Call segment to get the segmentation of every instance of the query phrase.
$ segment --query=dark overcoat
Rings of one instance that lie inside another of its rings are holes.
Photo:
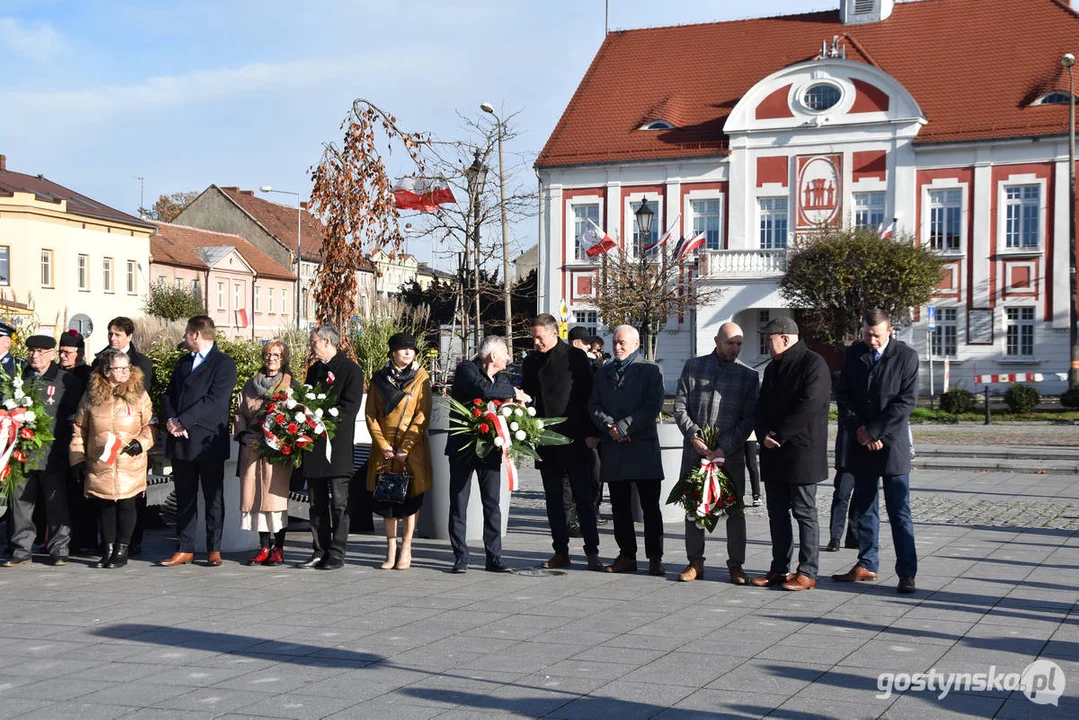
[[[330,461],[326,459],[327,439],[318,437],[310,452],[304,453],[303,470],[305,478],[351,477],[353,473],[353,453],[355,438],[355,424],[362,403],[364,379],[361,368],[340,351],[326,362],[316,361],[307,371],[305,383],[314,386],[320,385],[326,388],[328,398],[336,401],[334,405],[339,411],[335,435],[329,442],[331,453]]]
[[[192,371],[193,355],[188,352],[177,362],[162,400],[162,428],[171,417],[177,419],[187,429],[188,437],[175,437],[165,429],[165,454],[171,459],[193,462],[222,462],[230,457],[231,437],[229,431],[232,393],[237,384],[237,370],[232,358],[220,351],[215,343],[207,353],[202,363]]]
[[[603,481],[648,480],[663,479],[663,472],[657,423],[664,399],[664,388],[661,368],[638,353],[625,367],[623,375],[619,378],[616,362],[608,363],[596,373],[588,406],[592,421],[600,435],[601,472]],[[608,425],[615,425],[623,435],[629,437],[629,442],[616,442],[609,437]]]
[[[755,419],[755,431],[760,447],[760,463],[762,478],[767,482],[782,482],[805,485],[822,482],[828,475],[828,415],[831,393],[831,379],[827,364],[821,356],[811,351],[800,340],[768,364],[765,371],[758,398]],[[764,441],[771,432],[780,444],[779,448],[767,448]]]
[[[53,434],[55,439],[45,451],[37,454],[35,461],[25,468],[29,471],[66,472],[69,466],[68,450],[73,434],[73,420],[84,390],[84,386],[75,375],[60,368],[54,361],[41,376],[35,378],[34,373],[28,364],[23,367],[24,391],[28,394],[33,393],[37,400],[42,403],[49,417],[53,419]]]
[[[568,445],[539,447],[538,452],[542,460],[536,467],[542,466],[542,461],[588,462],[581,456],[588,451],[584,441],[586,437],[594,437],[598,434],[590,418],[587,406],[593,383],[593,369],[588,356],[581,350],[559,340],[555,346],[546,353],[532,352],[525,359],[522,366],[522,390],[531,397],[539,418],[566,417],[565,421],[550,428],[572,440]]]
[[[478,358],[459,363],[455,371],[450,393],[452,398],[464,405],[470,407],[475,399],[488,400],[510,400],[516,398],[516,392],[509,375],[504,372],[498,372],[493,378],[489,377]],[[468,445],[469,440],[465,435],[452,433],[452,427],[446,443],[445,455],[449,456],[451,462],[471,462],[474,467],[497,468],[501,466],[502,452],[493,450],[483,459],[476,456],[474,449]]]

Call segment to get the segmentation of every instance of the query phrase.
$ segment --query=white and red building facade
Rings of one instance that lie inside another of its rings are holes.
[[[600,266],[577,247],[576,239],[589,218],[626,244],[637,241],[634,212],[644,197],[657,209],[651,238],[675,225],[674,237],[707,233],[706,246],[687,261],[686,272],[722,289],[719,299],[667,324],[656,349],[670,389],[686,358],[710,351],[718,324],[733,319],[747,332],[742,359],[752,365],[767,359],[757,330],[764,319],[795,313],[778,290],[790,250],[816,222],[875,228],[890,226],[941,253],[946,269],[933,303],[937,319],[931,341],[940,391],[940,359],[950,358],[952,385],[973,389],[973,374],[1043,372],[1042,392],[1060,392],[1066,385],[1053,374],[1067,371],[1069,356],[1069,268],[1068,77],[1059,64],[1062,52],[1079,50],[1079,15],[1059,0],[939,0],[894,4],[889,0],[839,0],[839,12],[610,33],[537,162],[540,179],[540,311],[555,312],[564,298],[577,322],[604,330],[590,299]],[[929,341],[925,309],[917,307],[901,334],[926,360]]]

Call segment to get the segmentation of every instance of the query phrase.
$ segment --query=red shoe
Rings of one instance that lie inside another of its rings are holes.
[[[263,564],[270,556],[270,549],[264,546],[261,546],[258,551],[246,564],[249,565]]]
[[[270,552],[268,558],[262,561],[262,565],[267,566],[275,566],[283,564],[283,554],[282,549],[278,547],[274,547]]]

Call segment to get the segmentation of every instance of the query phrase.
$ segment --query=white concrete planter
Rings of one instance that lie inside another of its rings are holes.
[[[225,552],[235,552],[258,549],[259,544],[258,532],[240,529],[240,481],[237,475],[237,466],[239,454],[239,445],[233,440],[230,452],[230,458],[225,462],[223,487],[224,509],[223,531],[220,551]],[[196,552],[206,552],[205,505],[201,487],[198,492],[195,536]]]

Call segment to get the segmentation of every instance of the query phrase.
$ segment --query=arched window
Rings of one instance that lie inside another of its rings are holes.
[[[1053,91],[1038,99],[1032,104],[1037,105],[1052,105],[1069,104],[1070,96],[1066,91]]]
[[[665,120],[654,120],[643,125],[640,129],[643,130],[666,130],[673,129],[675,126],[671,123]]]
[[[809,110],[819,112],[827,110],[838,104],[842,96],[841,89],[830,83],[817,83],[806,89],[803,95],[802,102],[805,107]]]

